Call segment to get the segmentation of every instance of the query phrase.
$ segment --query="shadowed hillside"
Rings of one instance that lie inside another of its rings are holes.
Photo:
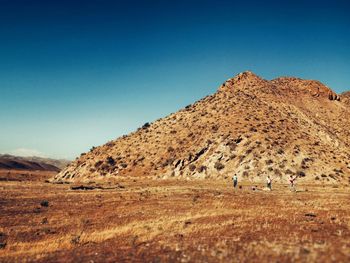
[[[253,181],[262,181],[268,173],[276,180],[283,182],[291,175],[297,175],[307,182],[350,182],[350,108],[348,103],[329,88],[317,81],[288,77],[282,77],[270,81],[262,79],[251,72],[244,72],[223,83],[216,92],[177,112],[151,123],[147,123],[136,131],[128,135],[109,142],[82,155],[59,174],[53,177],[53,181],[89,181],[117,179],[121,177],[140,176],[155,178],[224,178],[236,173],[242,178]]]
[[[58,160],[46,158],[36,157],[21,157],[9,155],[0,155],[0,169],[12,170],[45,171],[54,171],[58,172],[64,168],[70,163],[66,160]]]

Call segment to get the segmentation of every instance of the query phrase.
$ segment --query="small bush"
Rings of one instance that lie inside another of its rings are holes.
[[[273,164],[273,160],[269,159],[270,160],[266,160],[265,162],[268,166],[269,165]]]
[[[212,131],[215,132],[217,132],[219,128],[219,126],[217,125],[213,125],[212,127]]]
[[[215,163],[214,168],[218,169],[216,170],[221,170],[225,167],[222,163],[218,161],[218,162]]]
[[[166,160],[162,165],[162,167],[165,167],[172,164],[175,160],[174,158],[170,158]]]
[[[49,202],[46,200],[44,200],[40,202],[40,205],[43,207],[48,207],[49,206]]]
[[[121,167],[125,169],[125,167],[126,169],[128,165],[126,163],[122,163],[121,166]]]
[[[300,177],[304,177],[307,175],[302,171],[297,171],[297,176]]]
[[[284,172],[289,175],[295,174],[289,169],[288,169]]]
[[[106,161],[109,165],[114,166],[115,164],[115,160],[110,156],[108,157],[107,157]]]
[[[201,173],[206,170],[207,170],[207,167],[203,165],[202,165],[197,168],[197,169],[199,173]]]
[[[196,168],[197,167],[193,164],[192,163],[189,167],[189,169],[192,173]]]
[[[170,152],[174,152],[175,149],[174,148],[170,146],[171,147],[168,147],[167,151]]]
[[[150,125],[147,121],[142,127],[142,129],[146,129],[150,127]]]

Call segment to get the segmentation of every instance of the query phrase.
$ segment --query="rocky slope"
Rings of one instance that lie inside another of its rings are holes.
[[[350,105],[350,91],[345,92],[340,95],[340,96],[343,103]]]
[[[150,124],[146,123],[143,127],[128,135],[109,142],[102,146],[94,148],[89,152],[81,156],[51,180],[56,181],[89,181],[104,180],[128,176],[135,177],[167,178],[171,177],[191,179],[196,178],[226,178],[235,173],[243,180],[262,181],[268,173],[276,180],[285,181],[290,174],[299,175],[304,182],[350,183],[350,105],[343,102],[341,98],[329,88],[317,81],[286,77],[277,78],[271,81],[265,80],[250,72],[243,72],[222,84],[215,94],[208,96],[177,112]]]

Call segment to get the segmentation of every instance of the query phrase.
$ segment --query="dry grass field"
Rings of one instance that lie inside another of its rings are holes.
[[[104,189],[82,190],[72,190],[70,184],[52,184],[44,182],[44,174],[39,174],[37,179],[23,180],[24,176],[12,176],[12,180],[0,180],[0,262],[32,261],[43,262],[111,262],[115,261],[154,262],[304,262],[350,262],[350,196],[348,187],[298,185],[297,192],[289,191],[287,185],[274,185],[273,191],[264,191],[262,184],[254,191],[246,181],[241,189],[233,190],[229,180],[158,180],[124,179],[114,185],[103,185]],[[4,178],[3,172],[0,178]]]

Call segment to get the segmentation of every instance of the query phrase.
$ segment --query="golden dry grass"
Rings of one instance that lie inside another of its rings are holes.
[[[349,188],[342,187],[300,185],[296,193],[290,192],[285,185],[275,185],[272,192],[259,190],[254,192],[248,184],[235,191],[231,188],[231,182],[222,180],[212,181],[157,180],[125,179],[119,183],[125,187],[112,190],[70,191],[70,185],[55,185],[37,181],[0,181],[0,242],[7,245],[0,250],[0,262],[28,261],[49,262],[69,262],[82,261],[86,262],[127,261],[169,261],[192,262],[202,261],[217,262],[266,262],[270,261],[289,262],[295,261],[306,262],[350,262],[350,199]],[[39,205],[42,200],[50,201],[48,207]]]

